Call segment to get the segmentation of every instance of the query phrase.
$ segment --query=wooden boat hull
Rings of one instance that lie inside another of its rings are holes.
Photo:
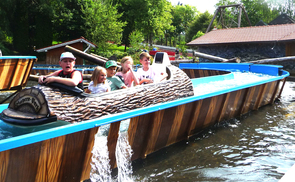
[[[134,153],[131,160],[143,158],[147,155],[160,149],[182,140],[197,133],[207,127],[216,123],[239,116],[252,110],[255,110],[264,105],[273,103],[276,98],[278,98],[283,89],[285,78],[289,74],[277,68],[269,68],[267,73],[272,71],[277,72],[277,77],[261,82],[255,84],[242,86],[237,88],[219,91],[218,92],[200,96],[192,96],[164,103],[157,104],[143,109],[137,109],[101,118],[73,124],[68,124],[58,127],[48,129],[37,132],[13,137],[8,139],[0,140],[0,158],[2,162],[2,169],[0,175],[0,181],[19,181],[24,178],[30,181],[78,181],[89,179],[90,170],[91,152],[94,141],[94,136],[100,126],[111,123],[108,138],[108,146],[111,166],[116,167],[115,149],[121,120],[131,118],[128,133],[129,142]],[[181,68],[186,72],[196,73],[201,72],[209,76],[212,74],[221,76],[214,76],[210,78],[212,80],[228,78],[228,74],[223,74],[224,68],[215,67],[211,65],[207,66],[184,64]],[[250,65],[240,65],[239,70],[248,69]],[[8,107],[2,105],[2,110]],[[251,69],[256,70],[254,65]],[[204,77],[205,80],[210,77]]]
[[[32,68],[37,59],[35,56],[3,56],[1,57],[0,58],[0,91],[7,90],[15,89],[16,87],[20,87],[20,88],[26,85],[29,76]]]

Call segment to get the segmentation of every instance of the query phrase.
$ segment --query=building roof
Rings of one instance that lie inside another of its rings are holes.
[[[276,42],[280,42],[295,41],[295,24],[284,24],[282,25],[278,25],[247,27],[240,28],[222,29],[211,31],[204,35],[186,44],[192,46],[204,46],[221,44],[225,44],[248,43],[259,43]]]
[[[57,44],[50,46],[42,48],[35,50],[38,52],[48,52],[46,51],[61,47],[68,45],[74,44],[75,43],[82,42],[88,45],[89,46],[94,48],[97,47],[97,46],[83,37],[80,37],[80,38],[69,41],[64,42],[59,44]]]
[[[285,14],[282,14],[280,15],[270,22],[269,25],[273,25],[286,24],[290,24],[295,23],[295,20],[290,17],[289,16]]]

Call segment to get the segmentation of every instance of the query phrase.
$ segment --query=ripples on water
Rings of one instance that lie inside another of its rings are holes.
[[[197,89],[194,89],[194,93],[196,96],[201,95],[203,95],[209,93],[213,91],[217,91],[221,90],[234,88],[239,86],[247,84],[251,84],[255,82],[271,79],[269,78],[274,78],[275,77],[263,74],[254,73],[244,72],[246,73],[238,72],[232,72],[233,76],[234,74],[234,79],[227,80],[217,81],[206,83],[199,84],[197,87]]]
[[[294,89],[295,85],[293,82],[287,82],[283,91],[281,101],[261,108],[257,111],[253,111],[240,119],[236,119],[211,127],[199,135],[191,138],[187,142],[182,142],[150,155],[144,160],[134,162],[134,175],[138,181],[278,181],[284,174],[295,162],[295,108],[294,101],[295,93]]]

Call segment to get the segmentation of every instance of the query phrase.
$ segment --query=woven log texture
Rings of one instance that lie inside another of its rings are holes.
[[[84,98],[72,96],[53,88],[42,86],[39,87],[45,95],[48,102],[50,111],[56,115],[57,115],[58,119],[73,123],[85,120],[97,118],[104,115],[107,115],[144,107],[155,104],[169,101],[193,95],[193,86],[191,81],[185,73],[177,67],[171,65],[167,67],[170,71],[170,77],[168,80],[158,83],[138,86],[131,88],[119,90],[101,94],[96,97],[88,97]]]

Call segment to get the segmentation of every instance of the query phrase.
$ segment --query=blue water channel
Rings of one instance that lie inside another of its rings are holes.
[[[278,181],[288,170],[295,162],[295,83],[291,82],[287,82],[284,89],[280,102],[277,102],[272,105],[265,106],[256,111],[251,112],[241,118],[228,121],[214,126],[187,140],[164,149],[150,155],[145,160],[138,160],[133,163],[133,175],[136,181],[236,181]]]

